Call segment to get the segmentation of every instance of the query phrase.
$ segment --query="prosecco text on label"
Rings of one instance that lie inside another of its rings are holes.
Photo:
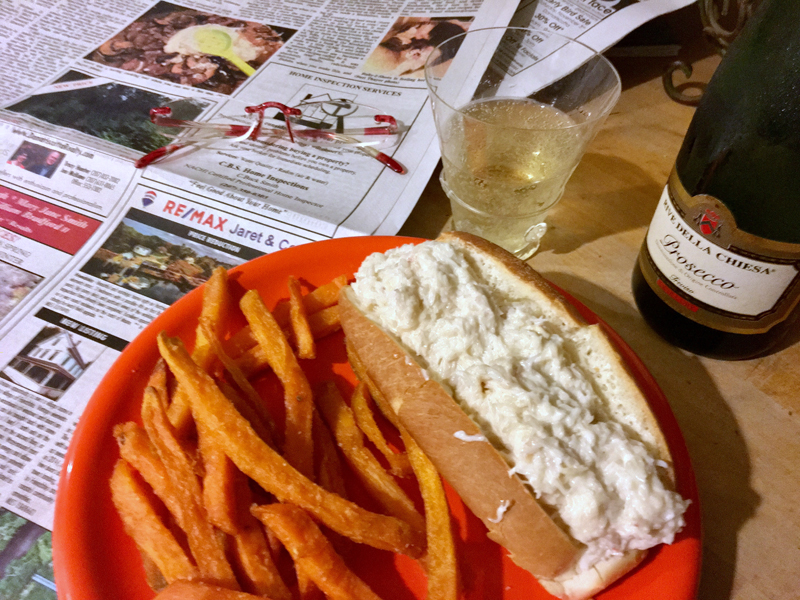
[[[680,241],[672,235],[667,235],[659,241],[666,254],[672,256],[673,260],[684,269],[709,285],[728,290],[739,287],[734,283],[707,271],[694,263],[680,253]],[[717,257],[718,259],[722,253],[718,253]],[[704,251],[709,252],[707,247]]]

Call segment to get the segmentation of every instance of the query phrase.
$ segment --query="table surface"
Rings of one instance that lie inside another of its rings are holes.
[[[703,565],[698,599],[787,600],[800,598],[800,431],[800,344],[791,345],[768,357],[745,361],[721,361],[697,357],[667,344],[646,325],[635,308],[630,285],[631,272],[651,218],[695,109],[672,101],[662,89],[661,75],[669,61],[637,58],[615,59],[624,85],[619,102],[569,182],[564,197],[548,219],[549,228],[539,252],[528,262],[545,276],[584,303],[616,330],[642,359],[667,396],[686,439],[698,483],[704,531]],[[437,172],[400,234],[432,238],[448,226],[449,206],[438,184]],[[695,63],[692,81],[707,82],[720,58],[708,55]]]

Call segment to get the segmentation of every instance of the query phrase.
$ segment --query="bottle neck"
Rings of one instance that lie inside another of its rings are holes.
[[[691,195],[707,194],[719,199],[731,210],[740,228],[763,238],[800,244],[800,185],[796,176],[800,171],[800,96],[797,91],[797,83],[800,79],[800,37],[797,33],[797,25],[800,21],[800,3],[796,0],[766,0],[731,47],[712,78],[697,109],[676,160],[676,167],[682,183]]]

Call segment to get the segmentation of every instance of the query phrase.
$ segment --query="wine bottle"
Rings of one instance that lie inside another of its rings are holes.
[[[800,295],[800,35],[796,32],[800,17],[800,0],[763,0],[731,46],[710,81],[697,108],[651,222],[632,277],[635,302],[647,323],[666,340],[695,353],[722,359],[745,359],[769,353],[797,320]]]

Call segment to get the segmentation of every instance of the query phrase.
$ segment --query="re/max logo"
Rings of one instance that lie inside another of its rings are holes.
[[[163,211],[175,216],[209,228],[224,231],[224,226],[227,220],[212,213],[197,209],[182,203],[177,203],[171,200],[166,202]]]

